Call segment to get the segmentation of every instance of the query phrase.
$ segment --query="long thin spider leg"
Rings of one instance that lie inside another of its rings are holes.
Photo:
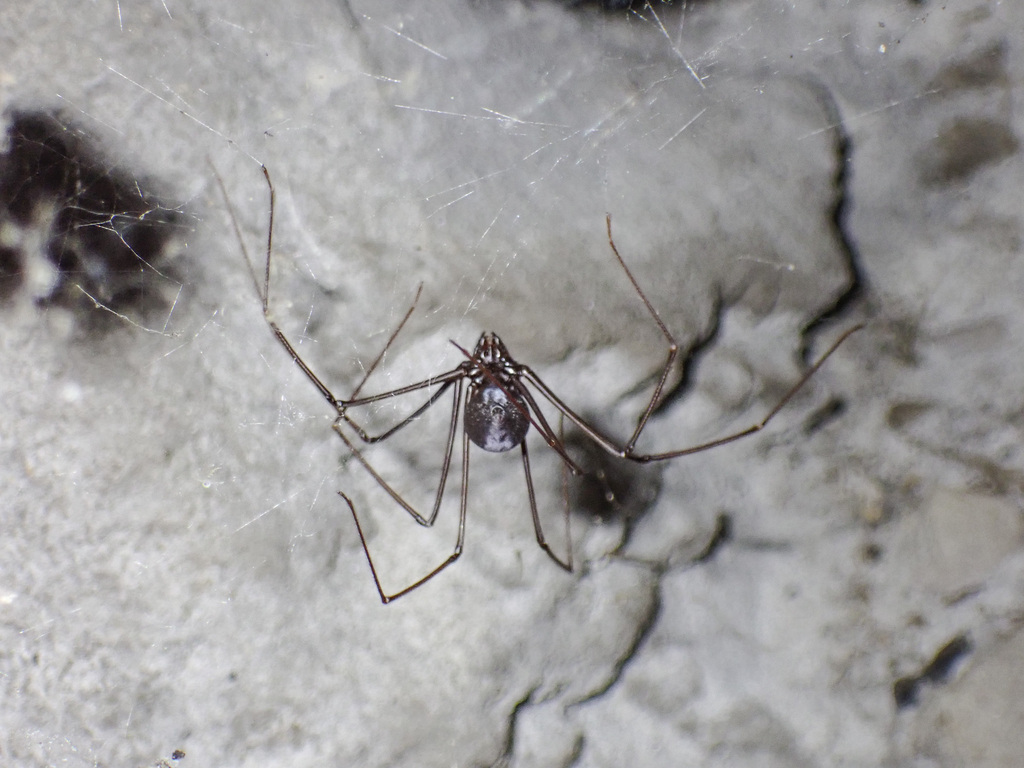
[[[663,390],[679,351],[679,346],[656,310],[644,293],[639,284],[621,256],[612,238],[611,221],[611,215],[606,213],[606,225],[608,242],[618,262],[657,325],[668,342],[669,347],[665,364],[656,386],[646,407],[638,419],[636,427],[624,450],[627,454],[631,454],[638,439],[660,399]]]
[[[373,395],[350,400],[341,400],[337,401],[338,408],[343,410],[357,407],[377,402],[434,386],[443,384],[465,376],[465,367],[461,365],[452,370],[436,375],[415,383],[403,386],[393,390]]]
[[[534,397],[525,387],[520,387],[519,390],[531,409],[536,415],[536,421],[531,416],[531,421],[547,444],[558,453],[564,464],[577,476],[585,474],[584,470],[569,456],[563,441],[555,435]]]
[[[338,495],[345,501],[349,508],[353,517],[364,553],[371,571],[372,576],[383,604],[387,604],[393,597],[386,595],[383,590],[375,567],[363,532],[354,505],[348,496],[338,490]]]
[[[642,463],[665,460],[699,452],[720,446],[759,432],[777,415],[848,337],[863,328],[865,324],[858,324],[843,332],[839,337],[825,352],[783,396],[761,421],[745,429],[698,445],[662,453],[644,455],[628,454],[625,458]]]
[[[537,543],[548,555],[553,561],[569,573],[573,571],[572,556],[572,547],[571,538],[567,540],[568,546],[568,560],[564,561],[557,556],[547,542],[543,533],[538,511],[529,460],[527,445],[525,439],[521,444],[522,459],[530,507]],[[569,527],[567,519],[566,528],[568,534]]]
[[[247,265],[254,289],[261,303],[265,302],[263,291],[260,288],[259,281],[248,250],[241,232],[240,226],[229,198],[225,184],[222,177],[210,159],[207,158],[225,202],[225,206],[229,216],[233,229]]]
[[[333,428],[349,450],[383,490],[419,524],[426,527],[432,526],[436,520],[449,473],[451,457],[460,407],[462,403],[463,384],[461,378],[457,384],[454,398],[451,421],[440,478],[432,510],[429,516],[424,516],[410,504],[381,476],[344,432],[341,427],[344,414],[333,423]]]
[[[366,370],[365,374],[348,399],[349,401],[356,399],[366,382],[382,360],[393,343],[413,313],[418,302],[423,288],[423,283],[421,282],[418,287],[412,303],[407,311],[389,338],[381,351],[376,358]]]
[[[464,544],[468,489],[469,455],[469,441],[468,434],[464,433],[463,442],[463,460],[460,505],[460,517],[456,545],[451,555],[443,562],[423,577],[406,587],[395,593],[388,595],[384,592],[371,558],[354,507],[348,498],[339,492],[348,504],[355,520],[360,539],[382,602],[386,604],[407,594],[426,583],[456,561],[461,555]]]
[[[356,446],[344,433],[340,427],[341,421],[340,417],[332,426],[352,454],[380,486],[384,490],[391,496],[393,500],[417,521],[421,525],[427,526],[427,518],[423,517],[416,509],[406,502],[398,492],[391,487],[369,463]]]
[[[330,405],[336,409],[341,409],[343,401],[339,401],[308,365],[299,355],[285,335],[276,324],[265,312],[266,320],[276,337],[302,371],[320,392]]]
[[[342,415],[346,409],[376,402],[405,394],[436,385],[447,383],[464,375],[461,367],[416,383],[372,396],[346,400],[338,400],[299,355],[284,334],[275,323],[267,316],[267,321],[272,331],[291,356],[294,361],[313,383],[329,403]]]
[[[408,386],[366,398],[355,397],[375,369],[411,316],[421,295],[422,282],[418,288],[413,302],[380,353],[367,370],[352,396],[346,400],[338,399],[302,358],[284,333],[270,316],[269,296],[276,194],[269,172],[265,165],[260,165],[267,183],[269,198],[268,207],[269,221],[266,252],[266,260],[262,290],[232,207],[222,178],[214,166],[213,171],[225,200],[230,219],[262,306],[265,319],[277,339],[307,377],[317,388],[325,399],[341,414],[347,408],[374,402],[438,384],[446,384],[461,374],[461,367]],[[357,425],[352,426],[359,431]]]
[[[531,384],[563,415],[567,418],[586,434],[589,438],[610,454],[623,458],[627,458],[625,450],[617,446],[611,439],[599,432],[571,409],[546,385],[534,371],[526,366],[522,366],[522,376]]]
[[[343,412],[341,416],[353,429],[364,443],[371,444],[383,441],[405,426],[414,421],[436,402],[448,389],[456,379],[451,379],[446,382],[435,392],[429,397],[427,401],[406,417],[386,431],[376,436],[369,435],[364,428],[352,419],[347,412]]]
[[[460,497],[460,515],[456,545],[452,553],[446,560],[425,576],[392,596],[390,599],[396,599],[408,593],[421,586],[452,564],[461,556],[464,544],[467,509],[470,447],[468,433],[463,432],[462,461],[462,473]]]
[[[261,164],[261,168],[269,189],[269,222],[267,238],[267,244],[264,277],[264,284],[262,294],[264,314],[267,314],[269,307],[269,294],[273,233],[274,227],[276,192],[270,177],[269,171],[266,165]]]
[[[269,171],[265,165],[260,165],[267,183],[269,192],[269,219],[263,289],[261,293],[263,312],[266,320],[274,334],[295,362],[331,405],[337,407],[338,401],[330,390],[301,357],[271,316],[269,306],[269,295],[274,226],[276,193],[270,177]]]
[[[634,454],[627,448],[619,448],[612,440],[595,429],[571,409],[528,367],[522,366],[522,374],[549,402],[578,427],[594,442],[609,453],[618,457],[640,463],[666,460],[700,452],[732,442],[760,431],[774,418],[849,336],[865,326],[858,324],[846,330],[783,396],[761,421],[749,427],[706,442],[684,448],[656,454]]]
[[[241,248],[255,290],[260,299],[265,320],[276,338],[296,364],[339,415],[332,426],[351,452],[382,488],[421,525],[432,526],[437,518],[447,481],[462,398],[465,369],[464,364],[450,371],[407,386],[368,397],[358,398],[359,394],[369,377],[377,367],[412,314],[421,294],[422,283],[418,288],[412,304],[387,341],[383,349],[371,364],[348,400],[339,400],[302,358],[282,330],[271,317],[269,296],[276,194],[268,169],[261,166],[269,191],[269,218],[264,275],[262,288],[221,176],[213,166],[213,171],[225,201],[234,232]],[[373,443],[385,439],[420,416],[437,401],[453,383],[457,383],[444,461],[430,517],[424,517],[397,493],[370,464],[341,428],[343,422],[349,424],[366,443]],[[439,389],[411,414],[381,435],[372,437],[348,416],[346,409],[377,402],[430,387],[439,384]],[[463,433],[463,472],[460,501],[460,518],[457,542],[454,551],[444,562],[418,581],[394,594],[388,596],[383,590],[353,503],[348,496],[339,491],[350,510],[379,595],[385,604],[417,588],[449,566],[461,555],[464,541],[468,490],[469,436]]]
[[[458,421],[462,408],[464,379],[458,379],[451,415],[449,431],[439,484],[431,514],[428,521],[431,526],[438,514],[450,468],[451,459]],[[467,482],[468,466],[468,444],[464,438],[463,454],[463,487],[461,503],[463,517],[465,513],[466,498],[465,487]]]
[[[563,462],[561,466],[563,501],[563,512],[565,540],[567,544],[568,560],[569,569],[572,570],[573,564],[573,544],[571,532],[570,511],[569,478],[568,466]],[[564,417],[559,413],[559,439],[564,446]]]
[[[314,384],[321,394],[333,407],[338,408],[339,402],[328,388],[301,357],[282,331],[271,318],[269,307],[270,264],[272,256],[272,245],[275,204],[275,191],[266,165],[260,165],[269,189],[269,222],[267,239],[266,262],[262,289],[242,234],[222,178],[214,166],[213,171],[224,198],[236,237],[243,254],[256,291],[261,301],[264,318],[277,339],[310,381]]]

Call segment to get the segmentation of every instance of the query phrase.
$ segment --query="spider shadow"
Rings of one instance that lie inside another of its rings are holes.
[[[621,541],[614,551],[618,551],[627,542],[634,526],[649,512],[660,494],[664,464],[641,464],[623,460],[602,449],[577,428],[566,429],[563,441],[570,454],[585,471],[582,475],[568,477],[568,504],[572,514],[582,522],[606,526],[618,525],[622,527]],[[576,538],[582,538],[583,528],[577,524],[580,535]]]

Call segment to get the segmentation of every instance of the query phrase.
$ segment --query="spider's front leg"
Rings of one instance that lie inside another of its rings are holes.
[[[431,407],[452,385],[463,376],[461,369],[455,369],[439,376],[396,390],[365,398],[355,400],[339,401],[334,403],[338,413],[338,420],[343,421],[350,426],[364,443],[373,444],[385,440],[396,432],[415,420]],[[377,436],[371,435],[347,413],[349,409],[396,397],[440,384],[441,386],[425,402],[409,415]]]
[[[849,336],[862,328],[864,324],[857,324],[843,332],[768,412],[762,420],[744,429],[701,443],[660,453],[642,454],[635,453],[635,447],[654,410],[661,400],[663,391],[679,352],[679,346],[656,310],[646,296],[615,246],[611,230],[611,216],[606,215],[606,225],[609,244],[619,264],[668,343],[666,361],[650,399],[637,421],[637,425],[628,441],[622,447],[588,423],[572,410],[531,370],[523,366],[523,377],[540,391],[547,400],[605,451],[620,458],[640,463],[662,461],[697,453],[736,441],[761,431],[787,404]]]
[[[611,450],[622,458],[641,463],[666,460],[700,452],[733,442],[761,431],[789,402],[849,336],[862,328],[864,324],[857,324],[843,332],[833,343],[768,412],[766,416],[758,422],[744,429],[704,442],[683,448],[655,454],[635,454],[635,446],[652,413],[660,401],[663,390],[679,351],[679,346],[663,321],[640,287],[619,253],[613,241],[611,229],[611,216],[606,215],[606,225],[609,244],[616,258],[649,312],[668,342],[669,348],[666,362],[649,403],[639,418],[635,430],[624,448]],[[609,448],[598,440],[602,447]]]

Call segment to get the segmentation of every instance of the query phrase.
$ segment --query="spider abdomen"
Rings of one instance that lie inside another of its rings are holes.
[[[525,438],[530,426],[526,401],[516,393],[507,391],[493,384],[488,384],[471,391],[465,407],[464,428],[471,441],[488,452],[504,452],[518,446]]]

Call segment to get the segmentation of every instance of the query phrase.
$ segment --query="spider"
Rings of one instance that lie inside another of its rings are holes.
[[[620,459],[641,463],[663,461],[708,450],[757,433],[775,417],[833,353],[861,324],[848,328],[755,425],[703,443],[661,453],[636,453],[635,445],[659,402],[680,347],[621,257],[612,238],[610,214],[606,216],[607,239],[614,256],[668,344],[667,358],[654,390],[628,441],[622,447],[586,422],[557,396],[529,366],[517,362],[495,332],[483,332],[471,352],[452,341],[466,359],[455,367],[417,382],[371,396],[360,396],[361,390],[413,313],[423,285],[418,289],[412,304],[349,398],[340,400],[302,358],[270,313],[270,278],[276,192],[265,164],[261,168],[269,191],[269,216],[265,268],[261,284],[229,202],[229,214],[262,306],[264,318],[276,339],[337,414],[332,427],[350,452],[386,493],[420,525],[430,528],[437,518],[448,477],[461,414],[462,427],[460,511],[456,544],[451,554],[439,565],[404,588],[389,594],[384,590],[353,502],[342,491],[338,492],[350,511],[380,599],[384,605],[419,588],[455,562],[463,551],[468,494],[470,442],[488,452],[507,452],[519,446],[537,545],[561,568],[572,573],[573,563],[567,497],[564,518],[568,554],[564,560],[549,546],[541,527],[525,438],[532,425],[560,458],[565,468],[576,476],[585,472],[569,455],[562,439],[550,426],[535,398],[535,391],[597,446]],[[454,397],[440,477],[431,512],[425,515],[413,507],[378,473],[342,427],[348,426],[365,445],[384,441],[421,416],[453,387]],[[381,434],[371,435],[349,415],[350,410],[434,388],[424,403]],[[214,170],[226,201],[227,193],[220,175]]]

